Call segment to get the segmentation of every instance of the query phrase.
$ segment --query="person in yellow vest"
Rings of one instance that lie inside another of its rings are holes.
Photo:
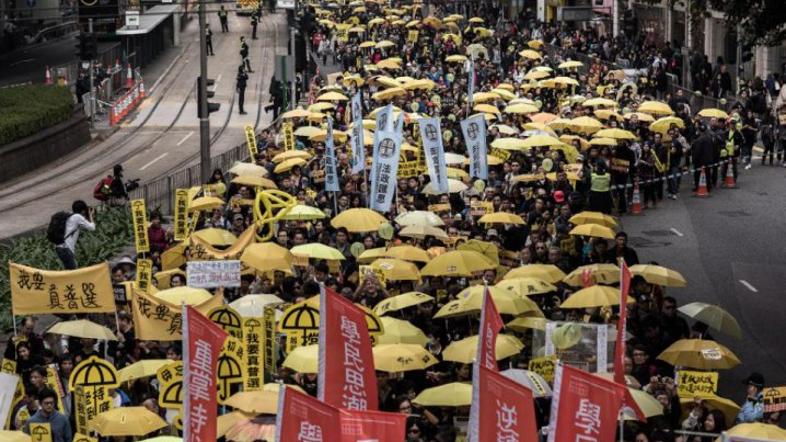
[[[744,140],[741,130],[742,128],[742,123],[735,119],[731,119],[728,124],[728,129],[723,140],[724,146],[721,152],[721,161],[724,161],[721,167],[721,173],[720,178],[722,183],[726,176],[729,165],[731,165],[734,178],[736,182],[738,173],[737,168],[737,163],[740,156],[741,150]]]
[[[606,169],[606,164],[602,161],[597,161],[591,174],[591,185],[589,199],[589,207],[591,211],[601,212],[607,214],[611,214],[612,202],[610,190],[611,184],[611,176]]]

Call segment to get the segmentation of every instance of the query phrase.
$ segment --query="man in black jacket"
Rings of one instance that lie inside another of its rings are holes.
[[[247,114],[244,110],[244,97],[245,91],[247,84],[248,76],[245,71],[242,63],[238,68],[238,71],[236,81],[236,89],[238,93],[238,105],[239,113],[242,115]]]
[[[715,141],[713,137],[708,131],[706,126],[701,122],[699,125],[699,136],[693,143],[691,149],[691,156],[693,167],[695,168],[694,177],[694,192],[698,189],[701,171],[704,168],[706,178],[707,189],[710,190],[711,186],[711,181],[707,175],[709,174],[708,166],[713,163],[715,145]]]

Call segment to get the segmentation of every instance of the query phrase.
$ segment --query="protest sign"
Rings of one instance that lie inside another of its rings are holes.
[[[135,199],[130,201],[136,252],[139,253],[145,253],[150,251],[147,227],[147,216],[146,207],[144,199]]]
[[[227,261],[189,261],[187,264],[187,286],[195,288],[237,287],[240,287],[240,280],[241,264],[239,260],[231,260]]]
[[[531,359],[528,366],[528,370],[540,375],[548,382],[553,382],[556,362],[556,356],[552,355],[553,356],[536,357]]]
[[[149,293],[150,289],[152,285],[152,269],[153,265],[152,260],[148,259],[137,259],[136,276],[136,280],[135,282],[137,289],[144,293]]]
[[[181,339],[182,317],[179,306],[171,305],[160,299],[136,290],[132,293],[131,311],[135,326],[134,330],[136,338],[142,340],[151,340],[174,341]],[[195,306],[202,314],[206,314],[215,307],[223,304],[223,292],[217,292],[213,297],[200,304]]]
[[[780,387],[765,388],[762,393],[763,395],[763,400],[764,412],[767,413],[786,410],[786,387],[782,386]]]
[[[89,433],[89,426],[92,420],[99,414],[107,411],[112,407],[113,401],[108,390],[115,387],[119,384],[117,371],[113,364],[92,354],[88,359],[84,360],[73,369],[69,379],[69,390],[74,394],[75,406],[74,412],[76,416],[76,430],[82,433]]]
[[[174,216],[173,225],[174,223],[174,241],[184,241],[188,236],[187,208],[188,204],[188,189],[176,189],[175,193]]]
[[[258,154],[258,150],[255,133],[254,132],[254,127],[249,124],[244,126],[244,131],[246,139],[246,142],[250,158],[255,160]]]
[[[702,372],[698,371],[678,370],[676,382],[677,384],[679,397],[683,398],[710,397],[714,396],[717,390],[718,382],[718,372]]]
[[[9,262],[12,303],[13,315],[47,314],[99,313],[116,311],[108,263],[102,263],[74,270],[58,271],[44,270]]]

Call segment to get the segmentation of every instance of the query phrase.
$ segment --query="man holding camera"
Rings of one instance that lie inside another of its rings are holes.
[[[78,268],[75,256],[75,250],[79,235],[80,230],[95,231],[94,214],[94,208],[90,207],[82,200],[77,200],[72,205],[72,213],[68,218],[65,224],[65,229],[63,235],[63,242],[55,246],[55,250],[63,265],[65,270],[72,270]]]

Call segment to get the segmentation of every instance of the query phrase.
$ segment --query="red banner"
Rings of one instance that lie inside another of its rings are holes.
[[[276,421],[276,441],[281,442],[299,441],[310,442],[336,441],[340,440],[339,410],[324,403],[315,398],[290,388],[280,388],[279,403]]]
[[[498,371],[496,359],[496,342],[499,332],[504,326],[503,322],[487,287],[484,294],[484,303],[481,314],[481,322],[478,343],[478,354],[477,359],[483,367],[496,371]]]
[[[553,391],[548,442],[602,442],[614,440],[620,411],[627,388],[610,380],[592,375],[584,371],[560,364],[557,368]]]
[[[329,405],[350,410],[376,410],[378,406],[377,384],[373,361],[372,346],[364,311],[342,296],[331,290],[326,288],[320,297],[319,374],[318,378],[320,399]]]
[[[626,341],[625,341],[627,317],[627,300],[630,288],[631,280],[631,274],[624,260],[620,260],[620,309],[615,348],[614,377],[615,382],[626,385],[624,373],[626,348]]]
[[[480,411],[478,433],[478,442],[494,442],[505,441],[538,442],[538,428],[535,415],[533,394],[529,389],[506,377],[493,370],[481,367],[479,373],[479,386],[480,396],[478,402]]]
[[[227,337],[227,333],[214,323],[191,306],[183,306],[182,332],[184,371],[183,379],[185,391],[184,402],[184,425],[183,441],[188,442],[196,442],[217,440],[217,387],[216,383],[217,361],[222,347]]]
[[[357,411],[341,410],[341,419],[340,417],[342,442],[372,441],[377,442],[400,442],[406,439],[406,421],[407,415],[399,413],[393,413],[374,411]]]

